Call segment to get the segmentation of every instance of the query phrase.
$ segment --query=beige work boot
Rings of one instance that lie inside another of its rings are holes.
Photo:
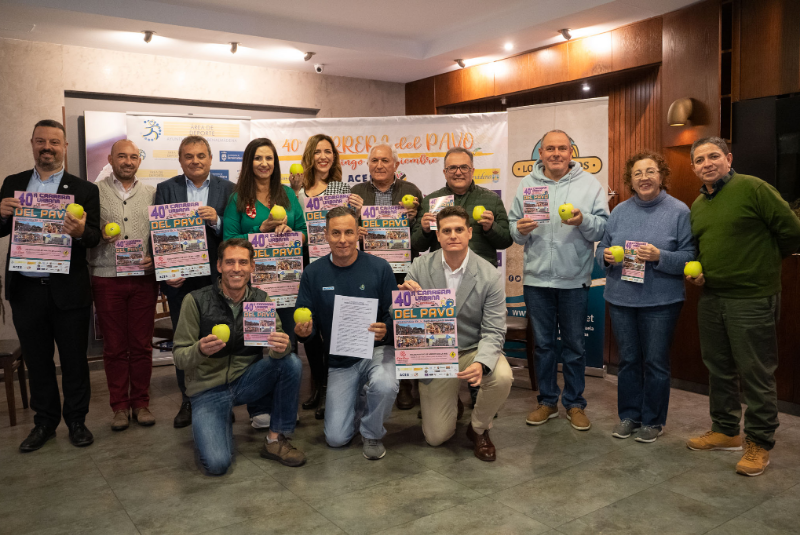
[[[573,428],[577,429],[575,430],[585,431],[589,430],[591,426],[591,422],[586,415],[583,408],[577,407],[573,407],[567,411],[567,418],[570,422]]]
[[[147,407],[141,407],[143,408],[133,409],[133,418],[139,425],[144,426],[153,426],[156,422],[154,415],[151,413]]]
[[[769,451],[748,440],[746,443],[746,449],[743,456],[736,466],[736,472],[743,475],[750,476],[757,476],[763,473],[765,469],[769,464]]]
[[[558,411],[557,407],[539,404],[536,409],[529,414],[526,419],[526,423],[530,425],[541,425],[545,423],[550,419],[558,417]]]
[[[303,465],[306,461],[304,453],[294,447],[284,435],[280,434],[275,442],[270,443],[266,437],[260,455],[262,458],[274,460],[286,466],[295,467]]]
[[[709,431],[702,435],[688,440],[686,444],[689,449],[697,451],[704,450],[742,451],[742,442],[740,434],[734,437],[728,436],[724,434],[712,431]]]
[[[129,413],[127,409],[123,410],[115,411],[111,427],[112,431],[119,431],[127,429],[129,426]]]

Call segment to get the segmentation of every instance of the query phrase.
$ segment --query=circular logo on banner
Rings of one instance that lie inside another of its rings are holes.
[[[143,132],[142,137],[146,140],[150,141],[154,141],[158,139],[162,134],[162,130],[160,124],[156,121],[151,119],[143,121],[145,126]]]
[[[139,152],[140,161],[144,161],[146,158],[146,153],[144,150],[140,149]]]
[[[224,162],[225,161],[227,161],[227,153],[225,152],[221,152],[220,156],[220,160]]]

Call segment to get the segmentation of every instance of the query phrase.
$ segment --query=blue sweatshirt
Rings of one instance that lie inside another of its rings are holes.
[[[695,250],[691,229],[689,207],[662,190],[656,198],[650,201],[643,201],[635,195],[617,206],[609,218],[603,238],[597,248],[596,260],[607,272],[604,296],[608,302],[618,306],[641,307],[665,305],[683,301],[685,297],[683,271],[685,263],[695,259]],[[649,243],[660,250],[660,260],[656,262],[645,262],[644,284],[621,280],[622,263],[607,266],[603,258],[605,249],[613,245],[624,246],[627,240]]]
[[[305,307],[311,310],[313,321],[312,337],[317,332],[321,333],[327,353],[330,344],[335,295],[364,298],[375,298],[379,300],[378,313],[375,322],[384,322],[388,328],[384,341],[375,342],[375,346],[393,345],[393,325],[390,313],[392,291],[397,290],[397,284],[393,271],[386,260],[358,250],[358,257],[354,263],[346,267],[338,267],[330,260],[330,255],[321,258],[307,266],[303,271],[296,303],[296,308]],[[363,359],[353,357],[329,355],[329,366],[335,368],[348,368]],[[308,340],[300,338],[301,343]]]
[[[532,172],[521,181],[509,215],[511,237],[515,242],[524,246],[524,285],[567,289],[591,285],[592,259],[595,242],[602,238],[609,215],[607,193],[593,175],[586,173],[578,162],[571,162],[569,172],[557,182],[544,176],[544,165],[538,161]],[[517,222],[524,217],[523,188],[547,186],[549,195],[550,223],[541,224],[526,236],[517,231]],[[568,202],[583,213],[583,221],[579,227],[563,224],[557,211],[559,206]]]

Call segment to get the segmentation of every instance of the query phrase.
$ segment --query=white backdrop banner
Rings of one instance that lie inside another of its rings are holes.
[[[136,142],[143,160],[136,176],[145,183],[154,186],[166,179],[182,173],[178,158],[178,149],[181,141],[185,136],[198,135],[205,137],[210,144],[212,155],[211,173],[221,178],[235,182],[238,178],[244,149],[250,140],[250,120],[200,117],[182,117],[127,114],[126,121],[128,139]]]
[[[289,163],[300,163],[307,139],[312,135],[323,133],[333,138],[342,163],[343,181],[352,187],[369,179],[367,160],[369,149],[376,144],[388,143],[397,149],[401,162],[399,170],[425,194],[429,193],[444,186],[443,157],[450,148],[460,146],[475,152],[475,183],[497,192],[502,198],[507,178],[507,115],[502,113],[437,116],[399,116],[395,117],[291,120],[252,120],[252,138],[266,137],[272,140],[278,150],[284,178],[288,178]]]

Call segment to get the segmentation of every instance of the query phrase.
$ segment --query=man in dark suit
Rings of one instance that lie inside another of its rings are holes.
[[[162,292],[167,298],[174,331],[176,329],[183,299],[188,293],[211,284],[219,275],[216,268],[218,247],[222,239],[222,216],[235,184],[210,174],[212,161],[212,153],[208,141],[202,136],[188,136],[182,140],[179,149],[179,160],[183,173],[157,185],[154,205],[193,202],[201,202],[201,207],[197,213],[206,221],[211,276],[172,279],[162,282],[161,287]],[[174,420],[174,427],[179,428],[191,425],[191,405],[187,396],[183,371],[175,368],[179,387],[183,396],[181,407]]]
[[[18,191],[74,195],[74,202],[84,207],[84,215],[79,219],[67,212],[62,229],[73,238],[69,272],[63,273],[9,271],[10,245],[6,263],[5,297],[11,303],[14,324],[29,371],[31,394],[31,407],[35,410],[34,428],[20,446],[20,452],[31,452],[39,449],[56,434],[56,427],[60,424],[62,409],[54,359],[54,348],[58,346],[61,368],[64,400],[63,415],[73,445],[80,447],[92,444],[93,436],[84,423],[90,400],[90,382],[87,355],[92,298],[89,273],[86,260],[86,250],[97,245],[101,237],[99,226],[100,209],[98,188],[93,184],[65,172],[63,164],[67,146],[63,124],[50,120],[42,120],[35,125],[31,141],[35,165],[34,169],[6,177],[0,189],[0,237],[11,235],[15,209],[21,206],[14,193]]]

